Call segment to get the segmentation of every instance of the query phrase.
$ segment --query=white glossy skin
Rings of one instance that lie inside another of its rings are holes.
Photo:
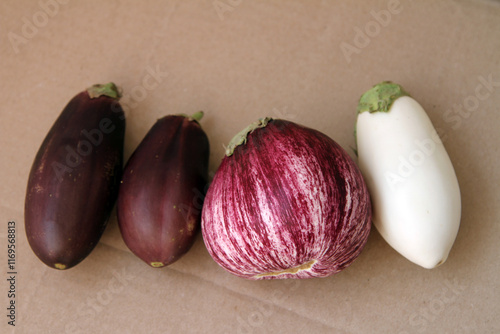
[[[373,222],[379,232],[390,245],[409,260],[425,268],[431,269],[441,264],[446,260],[454,242],[459,228],[461,213],[461,202],[459,186],[451,161],[429,118],[422,107],[412,97],[404,96],[395,100],[389,112],[359,113],[357,121],[357,138],[358,162],[371,195],[373,207]]]

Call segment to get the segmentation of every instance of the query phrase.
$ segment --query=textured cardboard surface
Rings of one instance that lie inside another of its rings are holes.
[[[2,100],[0,107],[1,166],[0,265],[0,328],[2,333],[462,333],[500,333],[500,297],[498,240],[500,236],[499,192],[500,60],[500,5],[498,1],[269,1],[61,1],[5,1],[0,3],[0,89]],[[352,154],[355,111],[359,95],[383,79],[401,83],[423,106],[442,135],[460,182],[463,206],[460,232],[446,264],[430,271],[414,265],[392,250],[373,228],[365,250],[350,268],[330,278],[295,281],[246,281],[226,273],[209,257],[200,234],[190,253],[174,264],[161,270],[150,268],[129,252],[121,239],[114,213],[99,245],[85,261],[63,273],[46,267],[31,252],[24,233],[23,209],[26,183],[31,163],[46,133],[66,103],[77,93],[92,84],[113,81],[123,88],[127,118],[126,159],[158,117],[173,113],[190,113],[204,109],[203,126],[211,142],[210,171],[215,172],[230,138],[249,123],[266,115],[295,121],[326,133]],[[17,223],[16,327],[8,326],[7,222],[11,219]]]

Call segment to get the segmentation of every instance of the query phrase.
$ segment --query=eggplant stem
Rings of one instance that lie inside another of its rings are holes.
[[[117,86],[112,82],[103,85],[101,84],[97,84],[92,86],[87,89],[88,94],[91,99],[97,98],[101,96],[105,96],[118,100],[122,97]]]
[[[244,129],[234,136],[229,143],[226,149],[226,156],[231,156],[234,152],[234,151],[237,146],[245,144],[247,140],[247,136],[255,130],[267,126],[268,123],[274,119],[270,117],[266,117],[264,118],[260,118],[257,122],[253,122]]]
[[[190,116],[184,113],[177,114],[174,116],[181,116],[186,118],[190,121],[194,121],[198,122],[203,118],[204,114],[204,112],[203,111],[199,111]]]
[[[199,111],[190,116],[190,118],[198,122],[203,118],[204,114],[204,112],[203,111]]]
[[[374,86],[362,95],[359,101],[357,110],[358,114],[367,111],[371,113],[376,112],[389,112],[392,105],[394,101],[400,97],[405,96],[410,96],[408,92],[405,91],[401,85],[389,81],[385,81]]]

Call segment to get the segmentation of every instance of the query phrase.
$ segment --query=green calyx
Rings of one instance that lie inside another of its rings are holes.
[[[389,112],[390,108],[395,100],[400,97],[405,96],[410,96],[409,93],[404,90],[403,87],[398,84],[389,81],[385,81],[374,86],[369,90],[361,96],[358,106],[357,110],[358,114],[367,111],[371,113],[376,112]]]
[[[195,113],[189,117],[189,118],[198,122],[199,121],[203,118],[204,114],[204,112],[203,111],[199,111]]]
[[[194,121],[198,122],[203,118],[204,114],[204,112],[203,111],[199,111],[193,114],[194,115],[189,115],[181,113],[182,114],[177,114],[177,116],[180,116],[188,118],[189,121]]]
[[[234,136],[229,143],[229,145],[227,146],[225,154],[229,157],[233,154],[235,149],[237,146],[245,144],[247,140],[247,136],[255,130],[261,128],[265,127],[273,119],[270,117],[264,117],[266,118],[261,118],[257,121],[249,125],[244,129]]]
[[[118,92],[118,87],[112,82],[103,85],[99,84],[97,84],[92,86],[87,89],[88,94],[91,99],[97,98],[101,96],[105,96],[118,100],[121,98],[121,95],[119,91]]]

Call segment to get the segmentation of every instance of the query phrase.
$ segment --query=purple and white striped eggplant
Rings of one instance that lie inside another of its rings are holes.
[[[343,270],[360,254],[369,234],[371,226],[371,205],[368,191],[358,167],[343,149],[329,137],[315,130],[284,120],[264,118],[246,128],[233,138],[208,190],[202,214],[202,230],[204,241],[210,254],[217,263],[232,274],[249,279],[271,279],[325,277]]]

